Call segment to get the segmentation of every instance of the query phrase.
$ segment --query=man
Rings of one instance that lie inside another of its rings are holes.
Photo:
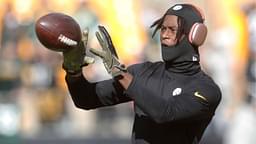
[[[203,23],[204,19],[196,7],[188,4],[177,4],[172,7],[158,20],[152,26],[156,26],[155,33],[160,29],[160,37],[163,62],[147,62],[132,65],[126,68],[119,61],[110,37],[104,27],[99,26],[99,30],[96,34],[103,51],[93,49],[89,49],[92,53],[102,58],[104,65],[108,72],[112,75],[112,79],[91,83],[83,77],[81,67],[88,64],[87,58],[84,62],[85,53],[80,51],[85,51],[86,42],[87,44],[88,31],[83,32],[83,43],[77,48],[64,53],[64,59],[63,68],[67,71],[66,80],[71,95],[75,105],[79,108],[87,110],[101,107],[114,105],[134,100],[135,114],[132,137],[132,143],[137,144],[163,144],[167,143],[178,144],[195,144],[199,143],[205,129],[210,122],[221,99],[221,93],[219,88],[210,77],[205,74],[200,68],[198,48],[203,42],[206,34],[206,30]]]

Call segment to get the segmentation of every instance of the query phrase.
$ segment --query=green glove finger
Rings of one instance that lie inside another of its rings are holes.
[[[91,64],[95,62],[94,58],[86,56],[84,58],[84,62],[82,63],[87,64]]]
[[[100,36],[101,40],[101,41],[98,42],[103,43],[104,43],[105,47],[102,47],[104,51],[108,54],[108,57],[112,57],[112,55],[117,56],[116,52],[114,51],[112,52],[111,48],[114,49],[114,47],[112,43],[112,41],[109,35],[105,29],[103,28],[105,27],[101,27],[101,29],[99,26],[99,30],[101,37]]]
[[[91,48],[90,47],[89,51],[96,55],[100,57],[104,60],[106,57],[106,52],[99,50]]]
[[[110,52],[109,49],[109,45],[107,41],[108,41],[108,40],[105,35],[104,32],[103,33],[100,29],[99,32],[101,36],[102,43],[104,43],[104,45],[103,50],[109,52]]]
[[[108,32],[105,28],[104,26],[98,26],[100,32],[106,44],[108,49],[110,50],[111,54],[115,56],[117,59],[118,57],[118,56],[112,41],[111,37]]]
[[[85,28],[82,33],[82,39],[81,39],[85,47],[87,46],[88,38],[89,33],[89,29],[87,28]]]
[[[96,36],[103,50],[106,51],[107,49],[107,43],[105,41],[105,39],[104,41],[100,33],[98,32],[96,32]]]
[[[85,55],[84,60],[81,66],[80,65],[81,68],[90,64],[94,63],[95,62],[94,58],[86,56]]]

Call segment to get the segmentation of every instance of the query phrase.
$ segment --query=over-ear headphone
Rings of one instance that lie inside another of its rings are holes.
[[[201,46],[204,42],[206,38],[207,34],[207,30],[208,32],[206,25],[202,23],[198,23],[198,22],[194,24],[193,24],[192,28],[190,30],[188,37],[190,43],[197,46]]]
[[[203,14],[200,9],[193,5],[190,6],[193,7],[196,12],[197,10],[197,12],[201,17],[203,21],[204,22],[197,22],[193,24],[189,32],[188,37],[190,43],[196,46],[201,46],[204,42],[206,38],[208,30],[206,25],[204,23],[205,18]]]
[[[195,6],[191,4],[177,4],[167,10],[166,14],[179,16],[185,19],[186,26],[185,27],[185,32],[187,35],[190,43],[193,45],[197,46],[201,46],[204,42],[206,38],[207,34],[207,28],[205,24],[204,23],[205,18],[203,14],[200,9]]]

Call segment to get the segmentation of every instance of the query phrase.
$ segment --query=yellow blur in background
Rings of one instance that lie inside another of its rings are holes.
[[[89,26],[90,30],[88,47],[100,48],[94,34],[98,25],[104,25],[110,33],[120,59],[124,64],[128,65],[149,60],[154,61],[161,60],[159,40],[158,35],[151,39],[152,30],[148,27],[156,20],[163,15],[166,10],[175,3],[188,2],[198,5],[205,14],[209,32],[206,42],[200,49],[202,66],[214,79],[221,87],[223,94],[223,101],[213,121],[214,127],[217,131],[227,131],[222,135],[216,135],[215,140],[221,139],[220,144],[238,144],[242,139],[244,144],[256,143],[252,137],[253,130],[244,130],[235,123],[243,110],[249,107],[246,115],[251,121],[246,123],[251,127],[255,126],[255,108],[254,104],[248,95],[255,95],[254,90],[256,86],[249,81],[247,77],[249,61],[256,62],[256,56],[251,49],[252,37],[248,18],[248,11],[256,8],[255,0],[217,0],[213,1],[197,0],[171,0],[164,0],[160,1],[152,0],[49,0],[0,0],[0,107],[0,144],[3,137],[13,137],[36,138],[43,134],[47,136],[85,138],[100,137],[113,139],[117,138],[130,139],[133,117],[131,104],[110,108],[106,110],[83,111],[75,108],[70,97],[64,80],[65,74],[61,67],[62,63],[61,53],[51,51],[43,47],[36,38],[34,30],[34,23],[40,17],[50,12],[61,12],[76,18],[82,29]],[[98,58],[96,63],[85,68],[85,74],[88,79],[95,81],[109,78],[100,60]],[[247,134],[237,137],[238,130]],[[12,123],[6,123],[8,119],[13,119]]]

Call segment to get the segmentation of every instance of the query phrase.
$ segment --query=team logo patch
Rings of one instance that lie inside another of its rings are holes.
[[[196,56],[192,56],[192,61],[198,61],[198,57]]]
[[[181,10],[183,8],[182,5],[177,5],[173,7],[173,10],[178,11],[176,10]]]
[[[177,88],[173,90],[172,95],[175,96],[180,95],[182,93],[182,89],[181,88]]]

